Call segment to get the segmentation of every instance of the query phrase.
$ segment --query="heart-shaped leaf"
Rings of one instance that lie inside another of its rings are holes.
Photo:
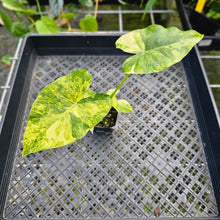
[[[100,93],[94,94],[89,88],[91,81],[91,75],[87,70],[84,69],[78,70],[58,79],[41,90],[37,98],[32,107],[28,120],[23,142],[23,156],[28,154],[46,149],[63,146],[73,142],[85,136],[87,132],[102,120],[107,114],[112,106],[112,100],[109,95]]]
[[[145,29],[141,29],[133,31],[121,36],[116,42],[116,47],[121,49],[126,52],[135,54],[137,54],[133,56],[128,58],[123,64],[123,69],[124,73],[140,73],[138,74],[151,73],[161,71],[174,64],[180,61],[191,50],[193,46],[201,40],[204,36],[193,30],[186,31],[182,31],[174,27],[170,28],[165,28],[159,25],[151,25]]]
[[[51,18],[44,16],[42,16],[41,19],[36,22],[36,27],[37,31],[41,34],[54,34],[58,33],[58,28],[56,22],[51,19]]]
[[[114,96],[112,98],[113,103],[112,105],[117,111],[125,113],[128,113],[134,110],[133,109],[132,107],[127,100],[123,99],[117,99],[116,96]],[[109,89],[107,92],[108,95],[111,96],[115,90],[116,89]],[[117,96],[117,93],[120,91],[118,90],[116,94]]]
[[[82,20],[81,18],[79,25],[82,30],[89,32],[89,31],[94,32],[98,31],[98,25],[97,20],[94,18],[95,17],[89,14],[87,14]]]

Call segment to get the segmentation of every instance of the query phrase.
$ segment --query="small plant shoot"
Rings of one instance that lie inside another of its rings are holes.
[[[198,43],[204,36],[193,30],[183,31],[176,28],[165,28],[159,25],[152,25],[144,29],[136,30],[121,36],[116,42],[116,47],[126,52],[134,55],[125,60],[122,65],[123,71],[126,74],[123,80],[118,84],[117,88],[109,89],[106,94],[93,92],[90,88],[92,77],[90,73],[84,69],[77,70],[70,73],[65,76],[58,79],[41,90],[31,109],[24,135],[23,146],[23,156],[32,153],[48,149],[64,146],[80,139],[86,135],[88,131],[92,130],[109,112],[112,107],[121,112],[128,113],[132,111],[132,106],[124,99],[117,99],[116,95],[120,92],[120,88],[129,76],[131,74],[146,74],[161,71],[174,64],[180,61],[187,55],[194,45]]]

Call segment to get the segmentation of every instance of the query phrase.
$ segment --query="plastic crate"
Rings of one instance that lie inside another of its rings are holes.
[[[33,35],[28,37],[24,40],[19,61],[17,67],[8,107],[2,124],[0,156],[0,215],[2,219],[30,219],[34,218],[51,219],[105,219],[109,218],[122,219],[146,219],[155,217],[155,211],[160,209],[160,218],[176,219],[190,218],[219,219],[220,199],[219,187],[220,161],[220,137],[218,120],[201,66],[195,49],[181,62],[160,73],[144,75],[131,75],[119,94],[120,98],[126,98],[133,105],[134,111],[128,114],[121,114],[117,127],[113,134],[104,138],[97,135],[88,133],[85,137],[74,143],[63,147],[36,153],[22,158],[22,139],[31,106],[41,89],[49,83],[73,70],[85,68],[93,75],[92,89],[97,92],[105,92],[110,88],[114,88],[124,76],[121,67],[122,63],[129,55],[115,48],[114,44],[119,35],[78,35],[56,35],[48,36]]]

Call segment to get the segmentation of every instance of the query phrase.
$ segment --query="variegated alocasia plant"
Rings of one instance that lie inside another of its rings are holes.
[[[165,28],[159,25],[152,25],[147,28],[133,31],[121,36],[116,42],[116,47],[124,51],[135,55],[128,58],[123,64],[123,71],[126,75],[117,88],[108,90],[107,94],[99,93],[95,93],[89,89],[92,78],[90,73],[84,69],[74,71],[65,76],[58,79],[41,90],[37,98],[32,107],[28,120],[23,142],[23,156],[28,154],[47,149],[63,146],[73,142],[81,138],[107,115],[112,106],[118,110],[127,113],[133,110],[131,106],[126,100],[119,100],[115,97],[119,90],[130,74],[143,74],[161,71],[174,64],[180,61],[185,57],[195,44],[199,42],[204,36],[193,30],[187,31],[182,31],[176,28]]]

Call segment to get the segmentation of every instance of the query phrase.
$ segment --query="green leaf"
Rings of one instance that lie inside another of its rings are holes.
[[[15,22],[13,23],[12,24],[11,32],[14,36],[21,37],[22,37],[30,32],[29,30],[30,29],[24,26],[20,23],[19,22]]]
[[[135,55],[126,59],[123,65],[123,69],[124,73],[137,73],[141,74],[150,73],[161,71],[174,64],[180,61],[187,55],[194,45],[200,41],[204,36],[193,30],[186,31],[182,31],[174,27],[170,28],[165,28],[159,25],[152,25],[145,29],[141,29],[133,31],[121,36],[116,42],[116,47],[121,49],[126,52],[135,54]]]
[[[1,18],[4,23],[5,27],[10,31],[11,31],[12,24],[10,16],[5,12],[4,11],[0,9],[0,14]]]
[[[92,97],[93,97],[97,94],[95,92],[89,89],[88,89],[84,95],[83,98]]]
[[[1,61],[5,64],[11,64],[11,56],[9,54],[5,54],[7,55],[2,56]]]
[[[217,2],[213,2],[213,3],[210,8],[208,12],[207,14],[206,12],[206,16],[210,18],[218,20],[216,19],[220,19],[220,1],[219,3]]]
[[[41,34],[54,34],[58,33],[58,28],[56,22],[51,19],[51,18],[44,16],[42,16],[41,19],[36,22],[36,27],[37,31]]]
[[[28,154],[47,149],[63,146],[71,143],[85,136],[87,132],[103,119],[107,114],[112,106],[112,100],[108,95],[100,93],[86,98],[83,97],[87,92],[91,83],[91,75],[87,70],[84,69],[80,70],[74,71],[65,76],[58,79],[41,90],[31,109],[26,129],[24,134],[23,147],[23,156]],[[87,93],[91,93],[91,89],[90,91]]]
[[[75,11],[79,10],[80,7],[76,4],[72,3],[70,3],[66,5],[67,11],[71,13],[73,12],[77,12]]]
[[[86,18],[81,19],[79,25],[82,30],[86,31],[90,32],[88,31],[94,32],[98,31],[98,25],[97,20],[94,18],[95,17],[89,14],[88,14],[84,17]]]
[[[89,7],[93,7],[93,1],[91,0],[79,0],[79,2],[82,6]]]
[[[111,89],[110,88],[107,92],[108,95],[111,96],[115,90],[115,88]],[[115,95],[116,96],[119,92],[119,90],[118,90]]]
[[[120,99],[118,100],[115,96],[113,97],[112,98],[113,103],[112,105],[116,110],[124,113],[128,113],[132,111],[133,111],[133,109],[131,105],[124,99]],[[116,89],[109,89],[107,92],[108,95],[111,96],[115,90]],[[117,91],[116,95],[117,95],[119,91]]]
[[[144,13],[142,17],[142,20],[144,20],[146,14],[149,10],[154,4],[156,1],[157,0],[149,0],[146,4],[145,6]],[[143,2],[142,1],[142,3],[143,3]]]
[[[131,105],[129,104],[127,100],[123,99],[120,99],[117,101],[117,105],[112,107],[116,108],[115,109],[119,111],[124,113],[128,113],[132,111],[133,111],[133,109]]]
[[[74,19],[75,15],[75,13],[63,13],[58,17],[63,18],[67,19],[69,22],[73,19]]]
[[[11,10],[24,13],[24,14],[28,15],[35,14],[36,12],[35,10],[27,9],[24,4],[21,3],[17,0],[2,0],[3,6],[8,9]]]

